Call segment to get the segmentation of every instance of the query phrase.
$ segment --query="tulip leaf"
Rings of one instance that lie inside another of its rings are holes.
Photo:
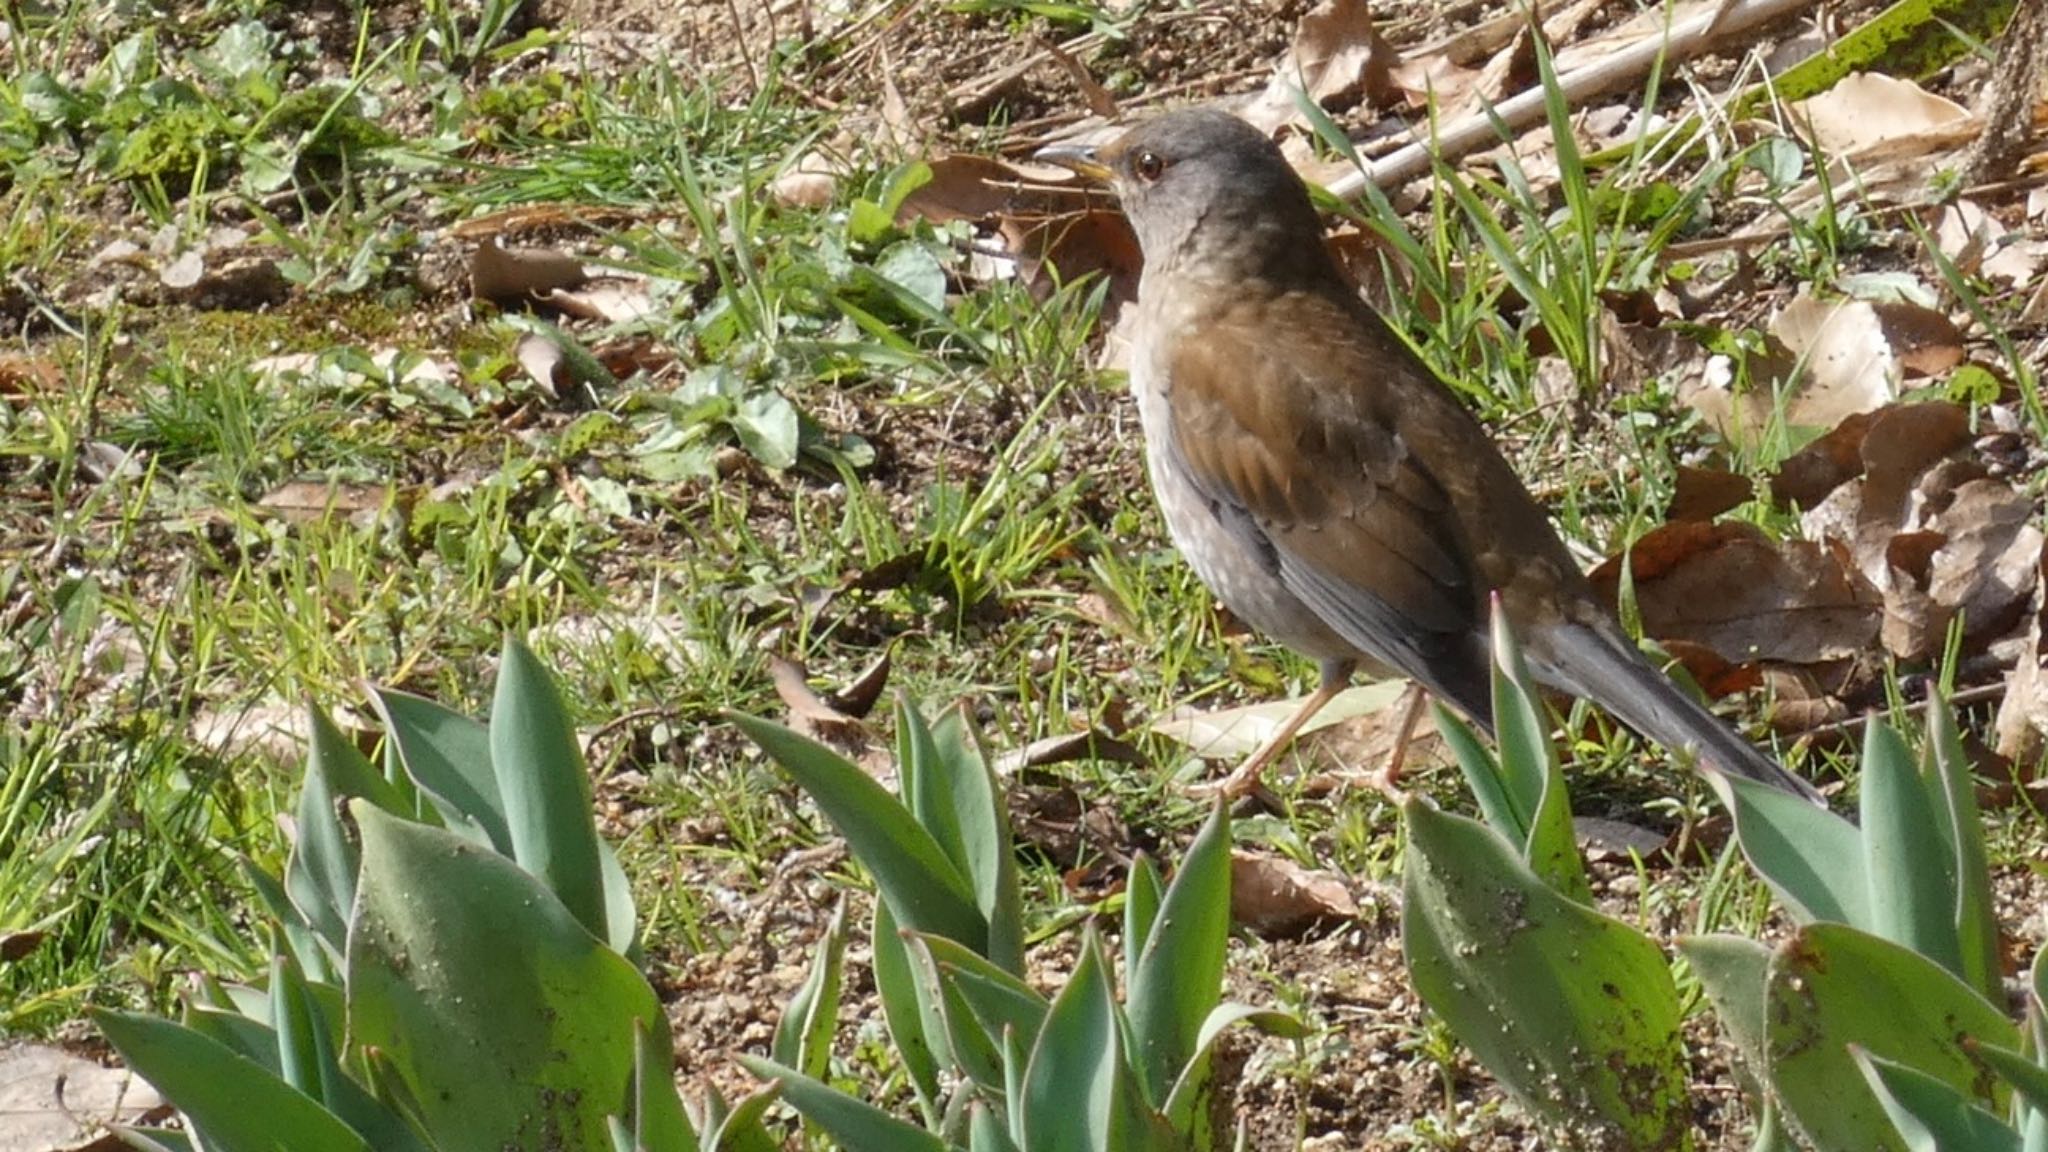
[[[1991,889],[1990,872],[1975,795],[1976,786],[1949,701],[1938,695],[1928,701],[1927,745],[1931,786],[1940,814],[1935,827],[1948,835],[1953,861],[1950,872],[1954,878],[1954,917],[1960,955],[1959,974],[1982,995],[1994,1000],[2003,995],[2000,936]]]
[[[205,1034],[168,1020],[132,1013],[93,1010],[94,1022],[131,1067],[188,1117],[213,1152],[268,1152],[288,1146],[296,1152],[372,1152],[369,1143],[313,1098],[291,1086],[268,1069]]]
[[[1053,1002],[1029,1056],[1020,1097],[1011,1099],[1011,1106],[1022,1111],[1022,1147],[1033,1149],[1121,1149],[1131,1147],[1119,1121],[1119,1080],[1123,1074],[1123,1049],[1107,969],[1092,930],[1084,940],[1079,963]]]
[[[2020,1138],[2016,1132],[1945,1081],[1908,1066],[1874,1056],[1862,1047],[1851,1045],[1849,1052],[1892,1126],[1911,1152],[2020,1152]]]
[[[1805,926],[1774,952],[1767,977],[1766,1056],[1786,1121],[1820,1148],[1899,1149],[1905,1147],[1849,1054],[1852,1043],[1883,1059],[1904,1063],[1974,1098],[2002,1108],[2009,1092],[1991,1068],[1968,1053],[1966,1039],[2017,1048],[2019,1035],[2011,1021],[1948,970],[1902,946],[1844,924],[1822,922]]]
[[[772,1061],[743,1055],[737,1058],[748,1070],[779,1087],[780,1096],[808,1120],[829,1135],[836,1145],[847,1152],[948,1152],[945,1142],[935,1135],[895,1117],[877,1107]]]
[[[566,707],[552,678],[527,646],[515,638],[508,638],[503,648],[489,726],[491,762],[502,800],[515,862],[543,881],[595,937],[608,940],[606,892],[598,838],[592,818],[593,794],[589,774]]]
[[[1742,778],[1719,775],[1709,777],[1733,815],[1738,841],[1747,860],[1798,922],[1833,921],[1867,927],[1870,920],[1861,835],[1854,825],[1798,796]]]
[[[1129,1033],[1133,1062],[1145,1100],[1155,1108],[1163,1106],[1172,1087],[1197,1052],[1201,1027],[1220,1000],[1228,938],[1231,882],[1229,815],[1220,800],[1191,842],[1180,867],[1169,881],[1135,969],[1127,975]]]
[[[734,712],[729,717],[800,785],[847,841],[855,857],[873,874],[877,887],[900,927],[943,935],[986,953],[989,925],[977,906],[970,886],[934,837],[891,795],[850,760],[776,723]]]
[[[599,940],[550,888],[502,856],[447,831],[405,822],[358,800],[351,806],[362,836],[362,872],[348,949],[349,1034],[352,1045],[378,1049],[443,1146],[502,1149],[601,1146],[609,1141],[607,1115],[627,1099],[635,1075],[635,1021],[669,1043],[660,1003],[638,969]]]
[[[1861,842],[1870,923],[1858,926],[1928,957],[1958,975],[1963,975],[1961,952],[1956,933],[1955,854],[1947,835],[1946,811],[1938,816],[1927,787],[1901,737],[1874,716],[1866,724],[1861,766]]]
[[[485,725],[431,700],[391,689],[373,688],[371,702],[380,717],[400,763],[448,828],[510,857],[513,849],[497,779],[492,767],[489,732]]]
[[[1424,800],[1411,799],[1402,807],[1409,836],[1404,879],[1403,936],[1410,974],[1422,998],[1526,1108],[1573,1143],[1648,1149],[1684,1149],[1689,1139],[1678,997],[1664,956],[1654,943],[1635,929],[1560,895],[1501,835],[1470,819],[1438,811]]]

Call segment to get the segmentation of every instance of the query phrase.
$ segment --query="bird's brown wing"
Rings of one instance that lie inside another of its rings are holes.
[[[1484,718],[1483,649],[1477,647],[1489,582],[1475,569],[1465,488],[1477,473],[1455,459],[1445,468],[1442,424],[1463,422],[1478,441],[1452,445],[1452,455],[1495,451],[1481,430],[1405,347],[1373,317],[1322,291],[1225,308],[1204,322],[1201,338],[1177,341],[1168,361],[1174,451],[1197,485],[1212,500],[1243,511],[1271,542],[1283,582],[1334,630],[1360,649],[1408,673]]]

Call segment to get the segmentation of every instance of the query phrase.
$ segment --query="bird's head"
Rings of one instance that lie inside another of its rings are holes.
[[[1233,115],[1215,109],[1186,109],[1148,118],[1101,147],[1056,145],[1039,151],[1037,157],[1108,185],[1116,193],[1143,249],[1148,271],[1220,259],[1262,268],[1275,259],[1298,261],[1303,247],[1319,248],[1320,225],[1304,185],[1274,144],[1262,132]]]

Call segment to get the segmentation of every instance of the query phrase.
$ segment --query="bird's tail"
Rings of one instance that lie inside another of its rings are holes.
[[[1559,687],[1599,702],[1636,732],[1671,749],[1687,751],[1709,768],[1796,794],[1824,807],[1826,802],[1814,787],[1768,757],[1653,666],[1617,627],[1605,623],[1568,622],[1548,633],[1542,662]]]

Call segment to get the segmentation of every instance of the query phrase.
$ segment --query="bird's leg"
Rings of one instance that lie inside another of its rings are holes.
[[[1406,796],[1398,786],[1400,773],[1405,761],[1406,750],[1417,726],[1428,698],[1428,691],[1419,683],[1411,681],[1401,696],[1402,717],[1385,765],[1370,778],[1375,789],[1397,804],[1405,800]]]
[[[1318,687],[1267,741],[1217,785],[1216,790],[1228,798],[1237,799],[1257,788],[1262,770],[1289,745],[1302,727],[1348,686],[1356,665],[1353,661],[1335,660],[1322,662]]]

